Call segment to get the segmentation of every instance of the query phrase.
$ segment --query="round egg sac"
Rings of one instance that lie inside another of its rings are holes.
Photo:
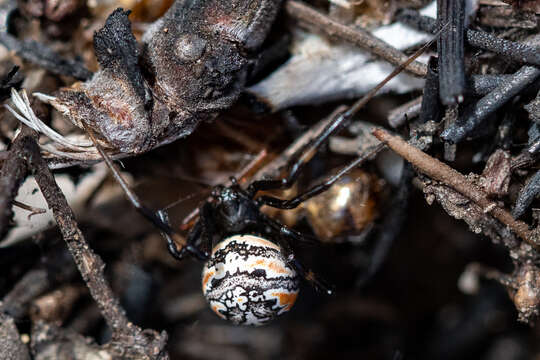
[[[237,325],[250,325],[257,326],[262,325],[291,309],[297,297],[299,290],[299,278],[295,270],[288,265],[279,246],[258,236],[248,235],[235,235],[220,242],[214,247],[211,257],[204,267],[202,278],[202,286],[203,292],[213,311],[222,318],[231,321]]]

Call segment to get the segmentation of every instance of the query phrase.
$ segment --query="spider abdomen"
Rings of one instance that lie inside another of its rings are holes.
[[[217,315],[238,325],[261,325],[291,309],[299,292],[299,278],[295,270],[287,264],[279,246],[263,238],[251,235],[235,235],[224,240],[215,246],[210,259],[204,266],[202,282],[203,292],[212,309]]]

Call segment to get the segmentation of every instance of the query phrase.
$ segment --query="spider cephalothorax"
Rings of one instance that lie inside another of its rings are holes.
[[[257,225],[260,220],[258,205],[237,185],[233,178],[233,185],[229,187],[221,186],[217,186],[212,192],[212,210],[214,213],[213,217],[215,222],[215,226],[220,227],[223,235],[230,233],[241,233],[248,227]]]

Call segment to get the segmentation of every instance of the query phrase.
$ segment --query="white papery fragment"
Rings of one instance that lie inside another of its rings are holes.
[[[343,99],[357,98],[370,90],[392,72],[394,66],[384,61],[373,58],[369,53],[354,46],[342,43],[333,43],[318,35],[296,30],[292,50],[293,56],[286,63],[264,80],[249,88],[248,92],[255,96],[258,100],[266,104],[274,111],[298,105],[310,105]],[[422,44],[431,39],[432,35],[420,32],[400,23],[394,23],[376,29],[372,32],[374,36],[401,50]],[[382,90],[386,92],[404,93],[423,87],[423,79],[402,72],[392,80]],[[420,12],[425,16],[435,17],[436,11],[435,1]],[[417,59],[426,63],[427,56]]]

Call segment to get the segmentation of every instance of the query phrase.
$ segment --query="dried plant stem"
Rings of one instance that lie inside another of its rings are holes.
[[[108,324],[114,333],[123,332],[127,329],[129,322],[112,291],[106,281],[103,273],[104,265],[101,259],[95,254],[86,241],[76,222],[74,213],[68,204],[43,158],[40,155],[39,147],[30,136],[22,139],[28,156],[29,164],[35,173],[36,181],[48,205],[51,209],[64,239],[74,257],[77,266],[84,280],[88,285],[91,295],[97,302]]]
[[[509,212],[499,206],[488,198],[484,191],[470,181],[462,174],[445,164],[409,144],[398,136],[394,136],[382,129],[375,129],[372,134],[398,154],[418,168],[421,172],[434,179],[452,188],[476,203],[487,213],[491,215],[509,228],[522,239],[537,249],[540,248],[539,244],[535,242],[534,238],[526,223],[520,221],[516,221]]]
[[[537,48],[524,43],[516,42],[500,38],[492,34],[477,30],[466,29],[465,34],[466,40],[471,46],[493,52],[502,56],[506,59],[520,63],[526,63],[540,66],[540,53]],[[437,20],[421,15],[416,10],[404,10],[396,19],[423,31],[434,33],[437,31]]]
[[[121,351],[125,358],[133,358],[143,354],[150,358],[164,358],[168,356],[162,351],[166,338],[165,334],[159,334],[151,330],[144,331],[129,321],[124,311],[105,278],[104,271],[105,265],[99,256],[95,254],[86,241],[76,222],[74,214],[48,167],[46,162],[41,156],[39,147],[32,135],[24,135],[17,141],[21,143],[21,151],[18,155],[27,160],[28,166],[33,172],[39,187],[48,205],[52,210],[55,219],[62,235],[72,255],[82,277],[89,289],[91,295],[98,305],[102,314],[112,331],[113,343],[111,347],[121,347],[117,349],[112,349],[115,353]]]
[[[454,105],[463,101],[465,89],[464,39],[465,19],[465,0],[437,0],[437,20],[439,24],[449,23],[449,27],[447,31],[442,32],[438,39],[437,45],[438,55],[439,95],[443,104],[448,105]]]
[[[331,37],[341,39],[354,44],[378,56],[394,65],[399,65],[407,61],[408,57],[399,50],[381,40],[364,30],[350,27],[339,22],[298,1],[292,0],[288,0],[285,6],[287,13],[292,17],[302,22],[316,27],[318,30]],[[412,62],[404,69],[422,78],[427,74],[427,66],[417,61]]]
[[[9,224],[13,214],[12,209],[13,202],[18,192],[20,186],[26,177],[28,171],[25,159],[18,155],[22,150],[23,142],[17,139],[24,137],[24,129],[22,134],[21,132],[18,137],[14,142],[9,152],[0,172],[0,238],[3,238],[7,232]]]

